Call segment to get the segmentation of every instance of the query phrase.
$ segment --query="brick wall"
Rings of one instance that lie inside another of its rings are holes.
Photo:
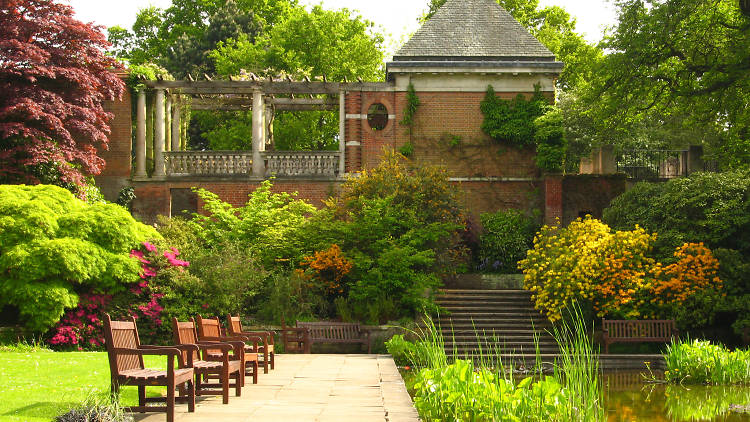
[[[458,182],[454,183],[459,187],[461,201],[468,211],[472,222],[479,224],[479,217],[482,213],[493,212],[509,209],[517,209],[529,212],[536,210],[542,210],[542,205],[539,182],[478,181]]]
[[[595,218],[601,219],[604,208],[608,207],[613,199],[626,191],[627,177],[623,174],[615,174],[611,175],[571,175],[563,177],[562,186],[563,191],[562,218],[563,223],[567,224],[579,217],[588,214]]]
[[[126,90],[121,100],[107,101],[103,104],[105,110],[114,114],[114,118],[110,122],[109,146],[109,150],[101,150],[97,153],[104,159],[106,164],[100,175],[95,177],[96,183],[100,188],[105,198],[111,201],[116,200],[118,192],[129,183],[131,168],[131,149],[132,141],[131,130],[132,124],[130,91]]]

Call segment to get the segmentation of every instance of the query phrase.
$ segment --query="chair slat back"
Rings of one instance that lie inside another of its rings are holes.
[[[119,375],[122,371],[133,369],[144,369],[144,364],[142,356],[115,354],[113,349],[120,348],[138,349],[140,345],[135,319],[131,317],[131,321],[112,321],[107,313],[105,315],[104,323],[105,337],[105,341],[108,353],[111,373]]]
[[[242,332],[242,325],[239,316],[233,316],[229,315],[228,318],[228,326],[229,334],[232,335],[238,334]]]
[[[218,317],[214,318],[202,318],[199,314],[197,317],[197,328],[199,340],[205,337],[222,337],[221,329],[221,325]],[[206,351],[206,353],[214,354],[215,353],[221,353],[221,349],[211,349]]]
[[[193,318],[186,322],[179,322],[176,317],[173,317],[173,331],[175,344],[181,345],[182,344],[194,344],[198,343],[198,340],[195,323]],[[199,360],[199,356],[197,352],[193,350],[193,360]],[[186,361],[190,352],[186,351],[182,351],[183,357]]]

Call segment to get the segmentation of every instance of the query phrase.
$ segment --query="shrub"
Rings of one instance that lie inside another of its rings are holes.
[[[637,224],[647,230],[659,233],[659,238],[655,244],[655,255],[662,259],[671,257],[674,250],[685,242],[698,243],[702,242],[712,249],[719,248],[736,249],[746,257],[750,254],[750,178],[745,170],[721,173],[697,173],[685,178],[674,179],[664,183],[654,183],[642,182],[613,200],[609,207],[604,211],[603,220],[616,230],[630,230]]]
[[[720,291],[722,283],[717,274],[718,262],[703,244],[684,244],[674,252],[675,262],[666,266],[657,262],[650,256],[651,245],[657,237],[640,228],[630,231],[613,231],[605,224],[589,217],[573,222],[566,228],[544,226],[534,240],[534,247],[519,264],[524,273],[524,286],[533,292],[537,308],[543,311],[552,321],[560,319],[563,308],[574,302],[591,307],[597,316],[607,316],[619,318],[674,318],[682,312],[684,322],[696,317],[685,313],[684,303],[686,299],[702,293]]]
[[[406,340],[402,334],[397,334],[385,343],[388,353],[392,355],[396,364],[400,366],[405,366],[410,365],[415,368],[423,368],[428,367],[431,360],[431,356],[437,353],[443,353],[441,346],[432,341],[425,339],[421,339],[413,342]]]
[[[74,197],[70,192],[58,187],[46,185],[29,186],[3,185],[0,190],[0,305],[10,304],[19,307],[21,318],[28,329],[43,332],[57,322],[67,308],[75,307],[78,303],[77,291],[115,292],[125,290],[125,285],[138,279],[140,267],[137,261],[129,257],[130,250],[144,241],[159,238],[159,234],[152,228],[134,220],[130,214],[120,206],[102,203],[88,204]]]
[[[518,273],[518,261],[524,258],[528,249],[532,248],[534,235],[538,228],[538,224],[518,210],[508,210],[482,214],[480,218],[483,229],[480,239],[479,257],[480,261],[479,270],[506,273]]]
[[[270,192],[273,184],[267,180],[262,183],[260,187],[250,194],[245,206],[237,208],[220,200],[217,195],[202,189],[196,191],[203,202],[203,207],[210,215],[195,215],[191,222],[194,226],[198,237],[204,241],[206,247],[213,248],[218,244],[227,241],[238,242],[245,247],[266,267],[273,267],[278,260],[291,260],[291,262],[299,262],[303,256],[305,241],[299,234],[308,216],[315,214],[316,208],[304,201],[296,199],[296,194]]]

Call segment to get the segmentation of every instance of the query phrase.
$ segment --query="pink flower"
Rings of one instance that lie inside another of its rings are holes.
[[[135,250],[131,250],[131,252],[129,256],[137,259],[143,264],[148,264],[151,262],[144,258],[144,256],[143,252]]]
[[[142,243],[146,250],[152,252],[156,252],[157,250],[156,246],[148,242],[143,241],[145,242]]]

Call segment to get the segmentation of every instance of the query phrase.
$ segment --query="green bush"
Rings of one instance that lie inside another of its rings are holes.
[[[43,185],[32,186],[2,185],[0,189],[0,305],[12,305],[18,307],[22,321],[31,331],[42,332],[55,324],[63,314],[65,309],[75,307],[78,302],[77,291],[105,291],[114,292],[123,289],[123,285],[137,280],[141,268],[138,261],[129,256],[130,250],[136,248],[144,241],[159,238],[159,234],[152,228],[134,220],[128,212],[118,205],[101,203],[89,204],[74,197],[69,191],[55,186]]]
[[[750,174],[742,171],[719,173],[697,173],[685,178],[674,179],[664,183],[654,183],[642,182],[613,200],[609,207],[604,210],[603,220],[616,230],[632,230],[636,224],[651,232],[655,232],[659,235],[654,246],[657,257],[663,259],[669,259],[676,247],[686,242],[704,243],[711,249],[722,248],[738,250],[743,256],[750,257]]]
[[[430,357],[436,353],[442,353],[441,346],[430,340],[418,340],[413,342],[406,340],[402,334],[394,335],[394,336],[385,343],[388,353],[391,354],[396,364],[400,366],[405,366],[410,365],[415,368],[423,368],[427,367],[430,361]]]
[[[479,270],[484,271],[506,273],[519,273],[517,262],[526,257],[526,251],[532,248],[534,236],[539,226],[535,221],[518,210],[511,209],[492,213],[485,213],[480,216],[483,231],[480,237],[479,258]]]

